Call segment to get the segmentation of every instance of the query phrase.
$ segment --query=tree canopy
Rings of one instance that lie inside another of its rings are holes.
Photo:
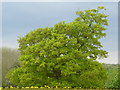
[[[104,86],[104,82],[106,79],[106,72],[102,64],[97,61],[95,61],[99,58],[107,58],[107,56],[108,52],[102,49],[102,45],[99,39],[106,36],[105,29],[106,31],[106,27],[108,24],[108,20],[105,18],[109,17],[102,12],[106,9],[103,7],[99,7],[96,9],[90,9],[82,11],[78,11],[76,12],[77,18],[71,22],[66,23],[68,22],[63,21],[58,23],[54,25],[54,27],[39,28],[25,35],[25,36],[18,39],[19,45],[20,56],[19,59],[20,62],[20,66],[14,69],[10,70],[7,76],[8,79],[9,77],[10,82],[18,86],[42,86],[47,85],[52,87],[57,86],[62,87],[66,86],[73,87],[79,87],[88,88],[92,87],[94,88],[98,87],[102,87]]]

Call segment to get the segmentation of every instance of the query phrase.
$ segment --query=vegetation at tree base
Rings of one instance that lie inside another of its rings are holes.
[[[9,48],[5,48],[5,49],[0,48],[0,51],[1,53],[4,52],[3,54],[5,54],[1,56],[5,57],[7,58],[2,61],[6,62],[8,65],[3,66],[6,67],[10,66],[9,67],[6,71],[3,67],[4,72],[3,73],[3,79],[1,79],[5,82],[1,83],[4,85],[1,85],[7,87],[13,85],[11,86],[16,86],[13,84],[9,83],[7,79],[5,79],[5,76],[9,69],[12,67],[13,68],[14,67],[15,68],[18,64],[16,63],[18,63],[17,59],[19,55],[16,49]],[[120,67],[119,69],[120,66],[118,68],[118,64],[104,64],[104,66],[107,72],[107,77],[108,77],[106,81],[105,82],[104,87],[109,88],[115,88],[113,89],[117,88],[120,88],[120,79],[118,79],[118,75],[120,74]],[[10,61],[8,61],[10,57],[11,58],[12,57],[14,59],[11,60],[10,58]],[[13,62],[11,63],[7,63],[10,62]],[[6,55],[7,52],[7,57]],[[5,52],[6,50],[6,54]],[[1,67],[0,69],[2,69]],[[6,73],[4,73],[5,71]],[[6,90],[5,88],[4,90]],[[1,60],[3,59],[0,59]],[[119,70],[119,73],[118,71]]]
[[[118,64],[104,64],[104,66],[107,72],[107,77],[108,77],[106,81],[105,80],[105,84],[104,87],[109,88],[114,88],[112,89],[119,88],[120,88],[120,78],[116,75],[119,75],[120,73],[120,67],[119,69],[120,65],[119,66],[118,68]],[[6,81],[4,82],[3,83],[3,87],[16,86],[13,84],[9,83],[7,79],[5,79],[5,75],[4,72],[8,72],[8,69],[2,73],[4,74],[3,78],[3,81]],[[13,57],[13,59],[9,59],[9,57],[10,56],[5,57],[7,58],[3,60],[6,60],[5,62],[9,63],[7,62],[8,60],[10,61],[8,62],[18,63],[17,58],[16,61],[13,62],[13,60],[16,60],[14,58],[15,56],[15,58],[18,57],[18,54],[14,54],[15,55]],[[15,52],[10,52],[9,53],[10,54],[7,54],[8,55],[13,55],[13,54],[14,53],[17,51],[18,50],[13,49],[13,50],[9,48],[4,49],[3,50],[9,51],[9,50],[14,51],[15,51]],[[13,68],[14,67],[15,69],[18,64],[17,65],[13,64],[8,63],[10,64],[8,66]],[[2,56],[6,56],[7,51],[5,54],[4,52],[5,55]],[[7,88],[6,88],[2,90],[7,90]],[[4,67],[3,70],[5,70]],[[42,87],[41,90],[43,89]],[[65,89],[60,89],[63,90]],[[0,49],[1,51],[1,47]],[[7,50],[5,49],[9,49]],[[59,90],[59,88],[57,89]],[[23,88],[22,90],[24,90]],[[7,68],[7,65],[6,66]]]
[[[70,87],[95,88],[100,87],[100,88],[104,87],[104,83],[107,78],[107,74],[105,69],[102,64],[97,61],[96,60],[96,59],[101,58],[106,58],[108,53],[104,49],[103,51],[102,46],[99,40],[107,35],[103,32],[107,29],[104,27],[108,25],[108,23],[106,17],[109,16],[102,13],[102,11],[106,9],[103,7],[99,7],[96,9],[94,9],[82,11],[78,11],[75,13],[79,16],[76,19],[69,23],[64,22],[64,21],[54,25],[54,27],[40,28],[37,29],[29,33],[23,37],[19,38],[18,43],[19,41],[19,47],[20,55],[19,59],[20,63],[20,66],[9,71],[7,77],[10,81],[11,83],[21,87],[22,86],[42,86],[47,85],[51,87],[57,86],[60,87]]]
[[[7,79],[5,79],[5,76],[8,71],[12,66],[12,69],[14,67],[15,68],[18,64],[16,63],[18,63],[17,59],[19,54],[18,53],[16,49],[8,48],[4,49],[0,48],[0,51],[1,53],[6,51],[6,53],[2,53],[5,55],[0,54],[3,56],[7,58],[3,60],[3,61],[7,63],[10,62],[13,62],[11,64],[7,65],[4,66],[7,67],[9,66],[10,68],[6,69],[2,68],[4,69],[0,68],[0,69],[4,70],[3,73],[3,75],[4,75],[2,80],[5,81],[2,86],[3,86],[7,87],[13,85],[11,86],[16,86],[13,84],[9,83]],[[117,79],[120,77],[116,76],[120,74],[120,67],[119,69],[120,65],[118,68],[118,64],[104,64],[104,66],[107,72],[107,77],[108,77],[106,81],[105,82],[105,86],[103,87],[110,88],[114,88],[112,89],[119,88],[120,88],[120,79]],[[8,58],[11,57],[11,55],[13,59]],[[6,88],[2,90],[7,90],[7,88]],[[10,55],[8,56],[6,57],[6,55]],[[2,59],[3,58],[0,59],[1,61]],[[5,71],[6,73],[4,74]]]
[[[37,88],[39,89],[33,88],[26,88],[20,89],[12,88],[14,89],[6,88],[1,90],[96,90],[94,89],[81,89],[75,88],[71,89],[61,88],[53,88],[55,89],[52,88],[48,88],[50,89],[46,88]],[[117,89],[111,89],[114,90],[119,90]],[[103,89],[106,90],[110,90],[108,89]],[[99,90],[99,89],[98,88],[98,90]]]

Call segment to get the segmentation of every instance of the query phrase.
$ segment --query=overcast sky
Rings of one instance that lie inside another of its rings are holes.
[[[118,63],[118,11],[118,3],[116,2],[76,2],[57,2],[59,3],[52,2],[48,3],[47,1],[46,3],[40,2],[33,3],[27,2],[19,2],[17,3],[13,2],[7,3],[9,2],[5,2],[3,3],[2,4],[2,39],[3,43],[2,45],[7,47],[16,48],[18,47],[18,43],[17,42],[18,36],[24,36],[24,35],[32,30],[34,30],[41,27],[53,27],[54,25],[55,24],[61,21],[71,22],[73,20],[77,17],[75,14],[76,11],[80,11],[83,10],[96,8],[99,6],[105,6],[107,10],[107,11],[103,12],[109,15],[109,17],[107,18],[109,21],[109,25],[107,28],[106,32],[107,36],[104,38],[99,41],[101,41],[104,48],[102,48],[109,52],[109,56],[106,60],[100,60],[105,63]],[[0,5],[1,7],[1,3]]]

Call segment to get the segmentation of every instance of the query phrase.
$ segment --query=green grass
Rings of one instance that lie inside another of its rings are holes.
[[[105,87],[110,88],[118,88],[118,86],[115,86],[114,83],[116,83],[118,79],[118,74],[119,68],[118,70],[118,65],[112,64],[113,65],[108,65],[106,69],[107,69],[107,73],[108,79],[106,80]]]
[[[75,89],[70,89],[58,88],[25,88],[19,89],[15,88],[11,89],[8,88],[6,89],[7,88],[1,90],[111,90],[109,89],[79,89],[73,88]],[[118,90],[116,89],[110,89],[113,90]]]

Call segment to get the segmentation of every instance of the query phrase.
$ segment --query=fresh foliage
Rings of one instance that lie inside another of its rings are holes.
[[[106,36],[107,35],[103,32],[107,29],[104,27],[108,25],[108,23],[106,17],[109,16],[102,13],[105,8],[103,7],[99,7],[96,9],[91,9],[83,11],[78,11],[75,13],[79,16],[76,19],[71,22],[68,23],[64,22],[64,21],[54,25],[54,27],[39,28],[18,39],[19,45],[20,57],[19,59],[20,63],[20,67],[13,69],[8,73],[7,77],[9,78],[10,82],[17,85],[18,86],[42,86],[47,85],[51,87],[57,86],[60,87],[77,87],[88,88],[92,87],[93,88],[102,87],[104,86],[104,82],[106,79],[106,72],[102,64],[97,61],[96,60],[96,59],[101,58],[106,58],[108,53],[104,50],[102,48],[101,41],[100,43],[99,39]]]

